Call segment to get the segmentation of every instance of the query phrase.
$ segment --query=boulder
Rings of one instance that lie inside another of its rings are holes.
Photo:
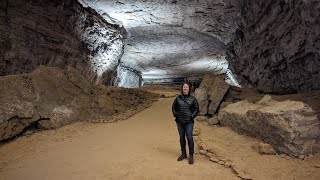
[[[263,143],[259,142],[261,143],[256,143],[251,146],[252,148],[260,154],[275,155],[276,153],[276,152],[273,147],[269,144],[265,143]]]
[[[198,116],[194,119],[197,121],[201,121],[199,122],[206,121],[208,118],[205,116]]]
[[[2,140],[9,139],[21,133],[24,129],[33,124],[37,123],[38,128],[45,129],[49,129],[58,127],[80,119],[82,120],[89,118],[91,95],[93,89],[92,85],[85,80],[78,72],[71,68],[67,70],[63,70],[59,68],[41,66],[29,74],[4,76],[0,77],[0,113],[0,141]]]
[[[36,97],[33,91],[32,80],[31,76],[27,74],[17,76],[15,75],[5,76],[0,76],[0,111],[0,140],[4,139],[8,139],[20,133],[27,126],[38,119],[40,118],[36,110]]]
[[[32,75],[33,83],[35,91],[34,92],[37,97],[37,110],[42,119],[42,125],[47,124],[44,126],[46,130],[47,129],[59,127],[63,125],[67,122],[77,121],[79,119],[81,120],[90,118],[90,114],[91,107],[98,106],[92,104],[95,96],[93,96],[93,85],[87,81],[77,71],[70,67],[66,70],[44,66],[41,66],[35,70],[31,73]]]
[[[208,119],[208,123],[211,125],[218,125],[219,123],[218,116],[214,116],[214,117]]]
[[[203,80],[200,85],[195,91],[195,97],[197,98],[199,105],[199,111],[200,109],[199,115],[211,114],[212,115],[216,113],[223,99],[229,88],[229,85],[225,82],[224,77],[223,75],[219,75],[208,74],[204,75]]]
[[[273,100],[267,95],[257,103],[250,103],[246,101],[242,101],[235,103],[229,105],[220,111],[218,118],[222,126],[228,126],[240,133],[244,133],[260,139],[272,145],[277,152],[286,154],[297,157],[301,155],[320,152],[320,123],[315,112],[307,105],[301,102],[288,100],[280,102]]]
[[[200,87],[195,90],[195,96],[198,102],[199,108],[199,114],[197,114],[202,116],[207,114],[208,108],[208,91],[209,87],[207,85],[203,85],[200,89]]]

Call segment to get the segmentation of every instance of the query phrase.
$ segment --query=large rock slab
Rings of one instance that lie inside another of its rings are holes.
[[[262,140],[272,145],[275,150],[280,153],[285,153],[289,155],[297,157],[301,155],[320,152],[320,123],[315,111],[314,111],[307,105],[301,102],[288,100],[280,102],[271,99],[270,95],[267,95],[257,103],[250,103],[246,101],[242,101],[235,103],[229,105],[220,111],[218,117],[220,121],[221,125],[230,127],[237,132],[244,133]]]
[[[81,121],[94,119],[108,117],[116,113],[123,113],[129,110],[146,105],[150,102],[149,100],[155,98],[154,94],[134,89],[124,89],[126,88],[115,89],[112,87],[107,87],[102,85],[96,86],[86,80],[76,69],[69,67],[63,69],[44,66],[41,66],[31,73],[18,75],[0,76],[0,141],[12,138],[21,133],[27,128],[32,126],[41,129],[50,129],[59,127],[77,121]]]
[[[66,71],[58,68],[53,68],[42,66],[41,67],[32,72],[33,85],[35,89],[35,93],[37,97],[37,110],[40,116],[43,117],[50,118],[50,121],[54,121],[57,123],[49,123],[53,126],[47,128],[59,127],[64,124],[58,123],[60,121],[65,122],[76,121],[80,116],[80,119],[84,119],[90,116],[86,113],[90,109],[90,105],[93,92],[93,86],[87,81],[76,71],[70,68]]]
[[[36,98],[32,88],[32,80],[30,75],[26,75],[16,76],[12,75],[6,77],[0,76],[0,122],[0,140],[4,139],[8,139],[18,134],[27,126],[38,119],[39,119],[39,115],[37,114],[35,100],[36,102]]]
[[[83,120],[90,117],[90,111],[93,97],[93,86],[79,73],[72,68],[64,69],[41,66],[29,74],[2,76],[0,78],[0,141],[2,140],[9,139],[21,133],[24,129],[32,124],[37,124],[39,128],[46,129],[56,128],[77,120]]]
[[[208,110],[208,92],[207,94],[208,90],[208,87],[206,86],[202,86],[201,88],[197,88],[195,91],[195,96],[198,102],[199,108],[199,115],[206,115]]]
[[[225,82],[224,77],[223,75],[219,75],[208,74],[204,75],[203,80],[200,85],[195,91],[195,97],[197,98],[199,105],[199,111],[200,109],[199,115],[212,114],[212,115],[216,113],[223,99],[229,88],[229,85]]]

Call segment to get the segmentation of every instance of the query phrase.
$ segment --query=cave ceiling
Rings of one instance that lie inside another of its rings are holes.
[[[189,76],[197,74],[202,74],[206,72],[219,73],[225,73],[228,67],[228,64],[225,58],[225,44],[230,41],[235,30],[240,15],[237,1],[233,0],[148,0],[98,0],[94,1],[90,0],[81,0],[80,2],[85,6],[93,8],[106,19],[112,19],[126,28],[126,37],[124,49],[124,53],[121,59],[121,66],[131,68],[141,72],[143,78],[157,78]]]

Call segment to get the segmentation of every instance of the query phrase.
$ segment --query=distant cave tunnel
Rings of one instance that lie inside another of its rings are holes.
[[[225,58],[225,46],[222,42],[211,36],[189,29],[178,27],[156,26],[145,26],[129,29],[130,35],[126,41],[124,48],[124,52],[117,70],[117,78],[115,82],[115,85],[127,87],[138,87],[142,85],[162,85],[174,87],[180,84],[186,78],[196,81],[199,81],[204,73],[214,73],[219,74],[226,73],[228,69],[228,64]]]
[[[221,4],[215,5],[210,2],[182,1],[156,3],[155,1],[131,1],[119,3],[118,1],[82,1],[83,5],[94,9],[101,14],[103,14],[105,19],[111,20],[119,24],[126,29],[126,33],[124,37],[124,50],[111,80],[104,80],[104,82],[117,86],[128,87],[139,87],[143,85],[161,85],[173,87],[177,87],[186,79],[199,83],[204,73],[227,74],[228,78],[227,80],[230,84],[239,86],[228,67],[228,63],[226,60],[226,43],[230,41],[232,34],[236,27],[235,21],[239,19],[239,6],[236,1],[235,5]],[[230,14],[222,19],[216,19],[224,13]],[[222,9],[215,11],[211,10],[214,6]],[[112,76],[105,76],[109,78]]]
[[[119,3],[115,1],[102,1],[86,4],[96,8],[98,12],[105,10],[113,18],[117,19],[126,28],[127,34],[124,44],[124,51],[119,63],[113,83],[117,86],[130,87],[138,87],[142,85],[164,85],[174,87],[178,87],[185,78],[195,81],[200,81],[204,73],[226,74],[226,80],[230,85],[252,87],[263,93],[284,94],[316,90],[320,88],[319,40],[317,40],[319,36],[319,1],[299,1],[289,2],[283,1],[275,2],[271,1],[259,2],[227,0],[220,3],[215,3],[211,1],[187,1],[161,2],[131,1]]]

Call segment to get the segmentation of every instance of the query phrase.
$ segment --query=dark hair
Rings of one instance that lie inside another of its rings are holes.
[[[183,92],[183,86],[186,84],[187,84],[189,88],[188,94],[189,96],[191,92],[190,85],[191,84],[187,83],[183,83],[181,87],[181,94],[184,95]]]

